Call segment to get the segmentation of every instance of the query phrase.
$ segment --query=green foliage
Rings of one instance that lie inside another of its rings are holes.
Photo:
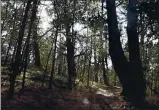
[[[39,48],[40,52],[41,63],[44,70],[47,63],[48,56],[50,55],[50,57],[48,61],[49,61],[48,64],[48,71],[52,70],[51,69],[51,60],[52,56],[51,58],[52,54],[51,50],[52,46],[52,40],[48,38],[46,39],[41,39],[39,45],[40,43],[40,50]]]

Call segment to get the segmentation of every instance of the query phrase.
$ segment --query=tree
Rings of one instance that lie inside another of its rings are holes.
[[[14,90],[14,88],[16,77],[19,71],[20,62],[21,58],[21,50],[22,42],[24,34],[25,26],[26,26],[26,22],[28,15],[28,11],[29,11],[32,0],[28,0],[27,5],[25,11],[25,12],[22,23],[20,27],[18,39],[18,44],[17,46],[15,60],[12,68],[12,70],[13,68],[12,73],[10,76],[10,85],[8,93],[8,98],[11,99],[13,98]]]
[[[139,104],[139,103],[144,101],[145,99],[145,83],[143,75],[140,57],[139,52],[139,44],[137,32],[136,27],[137,18],[136,11],[136,1],[129,0],[128,9],[128,13],[127,15],[128,19],[127,31],[128,35],[129,57],[129,63],[128,61],[124,54],[120,40],[120,33],[118,27],[117,17],[116,12],[115,0],[106,0],[107,10],[107,15],[108,21],[107,19],[108,24],[109,40],[109,54],[110,54],[114,69],[119,78],[121,84],[123,88],[122,93],[126,98],[135,104]]]
[[[41,67],[41,64],[40,53],[38,41],[37,42],[38,38],[37,40],[38,35],[37,30],[38,32],[38,25],[37,27],[39,19],[38,20],[36,15],[36,22],[33,23],[33,47],[35,58],[35,66],[40,67]]]
[[[17,6],[14,11],[14,13],[13,20],[14,18],[13,23],[13,28],[11,34],[11,36],[9,41],[9,45],[7,49],[6,57],[5,58],[4,65],[6,65],[8,61],[9,54],[9,50],[10,51],[13,40],[14,33],[15,29],[15,24],[17,16]],[[15,0],[13,5],[14,7],[15,2]],[[7,9],[5,10],[7,11]],[[6,13],[7,16],[7,12]],[[3,21],[3,23],[4,23],[4,22]]]
[[[56,24],[56,30],[54,40],[54,46],[52,58],[52,68],[50,77],[49,82],[49,89],[52,89],[52,86],[53,74],[55,71],[54,72],[55,68],[54,70],[55,66],[55,62],[56,52],[57,46],[56,46],[58,34],[58,29],[59,31],[58,27],[59,29],[59,24]]]
[[[129,0],[128,6],[127,21],[128,19],[127,29],[128,41],[129,57],[129,62],[130,68],[132,71],[133,77],[135,78],[132,78],[132,82],[130,83],[133,83],[134,87],[133,89],[137,89],[137,91],[133,93],[137,94],[136,95],[136,97],[138,97],[142,99],[144,99],[146,94],[145,95],[146,89],[146,84],[142,69],[142,65],[140,57],[139,42],[138,34],[137,29],[137,0]]]
[[[38,0],[34,0],[33,2],[33,6],[32,11],[31,20],[29,26],[29,30],[28,35],[26,41],[26,47],[24,53],[25,53],[24,56],[24,72],[22,82],[21,94],[22,93],[24,92],[25,80],[26,75],[26,71],[28,64],[28,59],[30,51],[29,52],[30,46],[30,38],[31,36],[33,23],[34,23],[36,19],[36,14],[38,6],[37,8],[37,6]]]
[[[72,26],[73,26],[71,22],[74,22],[70,20],[73,19],[74,19],[70,14],[69,10],[68,9],[68,5],[67,1],[65,1],[64,12],[64,19],[65,17],[64,22],[65,20],[64,24],[66,33],[66,42],[67,52],[67,56],[68,72],[68,88],[71,89],[75,86],[76,71],[75,64],[75,59],[74,52],[75,46],[74,31],[72,32],[72,36],[70,31],[71,27]],[[74,3],[74,8],[75,6],[75,2],[76,2],[75,0],[73,1]]]

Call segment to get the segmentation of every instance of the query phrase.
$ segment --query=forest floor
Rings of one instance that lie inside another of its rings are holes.
[[[2,110],[67,110],[117,110],[139,110],[137,109],[132,107],[129,103],[124,101],[122,97],[120,96],[121,88],[115,87],[104,87],[100,88],[94,87],[87,88],[83,87],[78,87],[72,90],[72,91],[65,89],[61,89],[54,87],[50,90],[45,86],[41,87],[39,83],[31,83],[28,85],[26,85],[25,89],[23,94],[19,94],[20,86],[21,85],[16,84],[14,99],[12,100],[8,100],[6,99],[8,88],[5,83],[4,85],[4,79],[8,79],[8,75],[1,75],[2,82],[1,83],[1,97],[2,105],[1,103]],[[149,103],[152,103],[158,106],[158,108],[154,109],[144,109],[147,110],[159,110],[159,100],[159,96],[152,96],[152,97],[148,99]]]

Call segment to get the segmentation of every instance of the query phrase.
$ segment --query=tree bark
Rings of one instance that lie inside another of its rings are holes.
[[[84,76],[86,68],[86,64],[87,60],[86,55],[84,55],[84,60],[83,69],[81,77],[81,81],[83,84],[84,80]]]
[[[34,0],[33,3],[32,13],[31,20],[29,26],[29,30],[26,42],[26,46],[24,58],[24,72],[22,82],[21,94],[22,93],[24,92],[25,81],[26,71],[28,64],[29,51],[30,45],[30,39],[32,31],[32,27],[35,20],[36,19],[37,5],[38,0]]]
[[[129,77],[129,73],[128,75],[129,69],[128,62],[126,58],[122,49],[121,43],[120,40],[120,33],[118,27],[116,11],[115,4],[115,0],[106,0],[107,8],[108,24],[109,40],[109,53],[111,57],[112,62],[116,73],[118,76],[123,88],[123,91],[130,85],[126,83],[129,81],[127,81],[127,77]]]
[[[133,84],[131,84],[133,89],[137,91],[133,91],[133,93],[136,97],[137,99],[137,97],[141,99],[144,99],[146,94],[145,92],[146,90],[146,85],[144,75],[142,69],[142,65],[140,57],[139,40],[137,29],[137,9],[136,11],[137,0],[129,0],[128,6],[127,21],[128,19],[127,29],[128,41],[129,57],[129,61],[130,69],[132,73],[133,78],[132,76],[131,79],[132,77],[132,82],[129,82]]]
[[[56,50],[57,46],[56,45],[57,41],[58,33],[59,24],[56,24],[56,29],[54,43],[54,49],[52,59],[52,68],[50,77],[49,82],[49,89],[52,89],[53,73],[54,75],[55,69],[55,64]]]
[[[34,22],[33,27],[34,27],[33,32],[33,46],[34,54],[35,60],[34,58],[35,62],[35,64],[34,62],[35,66],[40,67],[41,65],[40,54],[38,41],[36,40],[38,40],[37,38],[38,34],[37,33],[38,29],[37,31],[38,25],[37,27],[38,23],[38,19],[37,22]],[[37,17],[36,18],[37,20]]]
[[[6,65],[8,61],[8,57],[10,57],[8,55],[12,45],[12,41],[14,37],[15,26],[17,14],[17,6],[15,10],[14,9],[14,13],[13,20],[14,18],[13,23],[12,27],[13,27],[10,38],[9,45],[7,49],[7,53],[5,59],[4,65]],[[14,2],[15,4],[15,1]]]
[[[111,85],[109,83],[109,82],[107,74],[105,67],[104,57],[103,59],[102,57],[102,66],[103,74],[104,84],[107,86]]]
[[[98,72],[99,66],[99,62],[97,62],[96,48],[95,43],[97,41],[94,41],[94,79],[95,77],[94,81],[97,82],[98,82]]]
[[[41,66],[40,53],[39,49],[39,45],[37,41],[37,29],[33,36],[33,41],[34,39],[33,43],[34,42],[33,46],[34,50],[35,60],[35,66],[40,67]]]
[[[72,90],[72,89],[75,85],[76,73],[75,60],[74,51],[75,47],[74,40],[75,40],[74,38],[73,23],[70,22],[74,22],[69,14],[70,14],[67,8],[68,4],[67,5],[67,1],[65,1],[65,6],[67,7],[64,7],[64,15],[66,23],[65,22],[66,37],[66,41],[67,53],[67,57],[68,73],[68,88]],[[70,31],[72,25],[72,36],[70,32]],[[75,6],[75,0],[73,1],[74,3],[74,8]],[[74,18],[74,11],[73,13],[73,20]]]
[[[130,63],[128,62],[126,57],[125,56],[121,45],[120,38],[120,31],[119,33],[117,18],[115,4],[115,0],[106,0],[107,8],[108,22],[109,40],[109,51],[114,68],[114,69],[116,73],[119,78],[121,84],[123,88],[122,93],[126,98],[135,104],[136,103],[138,103],[144,100],[145,98],[145,84],[142,72],[142,68],[141,63],[139,52],[138,37],[135,32],[136,32],[136,27],[133,26],[134,29],[130,28],[129,25],[130,23],[131,25],[136,22],[129,21],[134,17],[134,16],[131,18],[129,15],[129,14],[134,12],[136,9],[131,12],[132,7],[128,6],[128,22],[128,27],[130,30],[128,31],[129,49],[129,55],[130,53],[129,59]],[[129,5],[133,1],[129,0]],[[130,34],[130,32],[134,32]],[[133,34],[133,39],[132,37]]]
[[[92,40],[92,34],[91,36],[91,46],[90,53],[88,59],[89,59],[88,66],[88,71],[87,82],[87,86],[88,88],[90,84],[89,83],[90,79],[90,75],[91,65],[92,51],[92,43],[93,45]],[[87,29],[87,37],[88,35],[88,27]]]
[[[7,24],[8,14],[8,9],[10,0],[7,0],[7,3],[5,11],[7,11],[5,13],[6,15],[4,19],[3,18],[3,22],[1,26],[1,32],[2,34],[5,27],[6,22]],[[14,4],[15,2],[15,0],[14,0]]]
[[[68,71],[69,78],[68,79],[68,85],[69,89],[72,89],[75,85],[76,72],[75,63],[74,58],[75,60],[74,53],[74,46],[72,42],[71,43],[71,39],[68,33],[68,28],[66,31],[66,35],[67,39],[66,37],[67,52],[67,57]]]
[[[62,75],[63,68],[62,64],[63,66],[63,57],[64,57],[62,53],[63,53],[64,50],[63,49],[62,44],[59,45],[59,49],[58,52],[59,50],[58,59],[58,70],[57,74],[60,75]]]
[[[18,39],[18,47],[17,45],[15,60],[12,68],[13,70],[12,69],[12,74],[10,76],[10,85],[8,93],[8,99],[12,99],[13,98],[14,90],[15,80],[17,75],[19,71],[20,62],[21,58],[21,48],[24,34],[25,26],[26,26],[26,22],[28,15],[28,13],[32,0],[28,0],[24,16],[22,22],[21,26],[20,27]]]

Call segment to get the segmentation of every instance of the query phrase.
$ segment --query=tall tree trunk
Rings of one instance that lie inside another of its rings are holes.
[[[66,0],[65,2],[65,5],[64,10],[65,14],[64,15],[66,21],[65,25],[66,35],[66,41],[67,53],[67,57],[68,73],[68,88],[71,89],[75,86],[76,71],[75,62],[74,50],[75,48],[74,39],[75,41],[74,37],[75,39],[74,34],[74,32],[73,27],[74,29],[73,22],[71,16],[68,15],[70,14],[67,8],[68,4]],[[72,36],[70,32],[70,31],[72,25]],[[74,10],[75,8],[75,1],[77,0],[72,1],[74,2]],[[74,19],[74,11],[73,13],[73,21]]]
[[[39,45],[37,41],[37,26],[36,29],[34,33],[33,38],[34,42],[33,40],[34,44],[33,45],[35,58],[35,66],[40,67],[41,66],[40,53],[39,49]]]
[[[97,82],[98,82],[98,65],[96,51],[96,46],[95,46],[94,47],[94,81]],[[94,43],[94,46],[95,44],[96,40]]]
[[[90,79],[90,75],[91,65],[92,53],[92,43],[93,45],[92,40],[92,34],[91,36],[91,48],[90,53],[88,59],[89,59],[88,66],[88,71],[87,82],[87,86],[88,88],[90,84],[89,83]],[[87,37],[88,35],[88,27],[87,29]]]
[[[63,49],[62,45],[60,44],[59,48],[58,52],[59,50],[58,59],[58,70],[57,74],[60,75],[62,75],[63,68],[62,64],[63,66],[63,57],[64,57],[62,53],[63,53],[64,50]]]
[[[62,60],[63,60],[63,65],[64,63],[63,68],[62,74],[65,75],[66,75],[67,68],[66,63],[67,63],[66,59],[65,55]]]
[[[140,57],[139,40],[138,36],[137,27],[137,9],[136,11],[137,4],[137,0],[129,0],[128,6],[127,21],[128,19],[127,29],[128,41],[129,57],[129,61],[130,69],[132,73],[132,82],[130,82],[132,86],[136,91],[133,91],[133,96],[134,94],[136,98],[143,99],[145,98],[146,92],[145,94],[146,89],[146,85],[144,75],[142,69],[142,65]]]
[[[17,46],[18,44],[17,40],[14,45],[14,48],[12,57],[11,61],[11,65],[13,65],[15,59]],[[26,3],[28,1],[25,0],[23,3],[23,7],[20,19],[22,21],[24,16],[23,13],[25,11]],[[18,26],[22,25],[20,24],[22,23],[18,23]],[[15,1],[16,0],[14,0],[14,1]]]
[[[53,73],[54,75],[55,69],[55,64],[56,50],[57,46],[56,46],[58,34],[58,29],[59,31],[58,27],[59,29],[59,24],[56,24],[56,29],[54,43],[54,49],[52,59],[52,68],[50,77],[49,82],[49,89],[52,89]]]
[[[40,55],[39,46],[37,39],[37,35],[38,37],[37,33],[38,29],[37,31],[38,25],[37,27],[38,23],[37,24],[38,20],[37,20],[37,22],[34,22],[33,27],[34,27],[33,32],[33,47],[35,59],[35,66],[40,67],[41,65]],[[37,17],[35,18],[37,19]]]
[[[84,57],[84,62],[82,74],[81,79],[82,84],[84,81],[84,76],[86,68],[86,66],[87,58],[85,54]]]
[[[104,57],[103,59],[102,57],[102,66],[103,74],[104,84],[108,86],[110,85],[109,82],[107,74],[105,67]]]
[[[102,23],[102,29],[100,30],[100,41],[101,43],[100,43],[100,48],[101,49],[100,52],[101,52],[101,66],[102,66],[102,70],[103,70],[103,80],[104,80],[104,83],[107,86],[111,85],[109,84],[109,78],[108,78],[108,67],[107,67],[107,71],[105,67],[104,55],[106,54],[106,57],[107,57],[107,52],[106,53],[103,52],[104,49],[103,46],[104,46],[103,39],[104,36],[103,36],[104,23],[105,23],[104,20],[102,19],[102,22],[101,23]],[[102,16],[103,16],[103,3],[104,3],[104,0],[102,0]],[[107,40],[106,40],[106,44],[105,45],[107,45]],[[106,64],[106,66],[109,66]],[[107,48],[107,46],[105,46]],[[107,58],[106,59],[107,59]],[[107,61],[106,61],[107,62]]]
[[[159,25],[159,7],[157,7],[157,14],[156,12],[157,16],[157,21]],[[159,6],[159,0],[157,2],[157,6]]]
[[[68,71],[69,78],[68,79],[68,85],[69,89],[72,89],[75,85],[76,71],[75,67],[75,63],[74,59],[75,61],[74,52],[74,46],[72,42],[71,43],[71,39],[67,31],[66,34],[67,32],[66,36],[67,36],[66,40],[67,50],[67,57]]]
[[[5,18],[4,18],[2,23],[1,26],[1,33],[3,33],[4,28],[7,22],[8,16],[8,9],[10,0],[7,0],[7,3],[5,11],[6,11],[5,14],[6,14]],[[14,4],[15,2],[15,0],[14,0]]]
[[[58,70],[57,74],[60,75],[62,75],[63,65],[62,67],[63,61],[63,56],[60,52],[59,54],[59,58],[58,65]]]
[[[12,67],[14,66],[12,66],[15,58],[16,50],[17,44],[14,45],[13,53],[10,65]],[[14,69],[12,69],[12,70],[13,70]]]
[[[17,45],[15,60],[12,68],[13,70],[12,74],[10,76],[10,85],[8,93],[8,99],[12,99],[13,98],[14,90],[15,80],[17,75],[19,71],[20,62],[21,58],[21,48],[24,34],[25,26],[26,26],[26,22],[28,15],[28,13],[32,0],[28,0],[24,16],[22,22],[21,26],[20,27],[18,39],[18,47]]]
[[[31,36],[33,23],[35,22],[37,9],[37,4],[38,0],[34,0],[33,3],[32,13],[31,20],[29,26],[29,30],[26,42],[26,46],[24,58],[24,72],[22,82],[21,94],[22,93],[24,92],[25,81],[26,71],[28,64],[29,51],[30,43],[30,38]]]
[[[6,65],[8,61],[8,57],[10,57],[8,55],[12,45],[12,41],[14,37],[15,26],[17,14],[17,6],[15,10],[14,9],[14,13],[13,20],[14,18],[13,22],[13,26],[12,24],[13,29],[12,29],[10,38],[9,45],[7,49],[7,53],[5,59],[4,65]]]
[[[87,82],[87,87],[89,87],[90,83],[90,74],[91,64],[92,52],[89,57],[88,67],[88,71]]]
[[[58,73],[57,71],[58,75],[62,75],[62,61],[61,58],[58,64]]]
[[[145,94],[144,80],[142,72],[141,62],[139,56],[139,52],[138,37],[135,32],[137,28],[133,29],[129,27],[129,23],[130,24],[132,25],[132,21],[129,21],[133,18],[129,19],[129,17],[128,17],[128,28],[130,29],[128,33],[129,47],[129,52],[130,56],[129,57],[130,65],[126,58],[123,51],[120,40],[120,33],[118,27],[116,11],[115,4],[115,0],[106,0],[107,7],[108,21],[109,40],[109,51],[111,58],[115,71],[119,78],[121,84],[123,88],[122,94],[135,104],[136,104],[144,100]],[[128,12],[128,16],[130,15],[135,11],[134,8],[130,7],[131,5],[129,4],[133,1],[129,1]],[[131,33],[131,35],[135,35],[136,36],[132,39],[130,36],[130,32],[134,32],[135,33]],[[135,49],[133,52],[134,47],[137,47]],[[133,9],[133,12],[131,12],[132,10],[130,9]],[[133,44],[134,46],[133,48],[132,46]],[[135,63],[136,65],[136,66],[134,65]],[[134,23],[136,24],[135,21]],[[134,16],[133,17],[134,19]],[[136,54],[138,55],[135,55]],[[135,70],[136,69],[138,70]]]
[[[130,85],[126,83],[129,81],[126,80],[129,75],[128,73],[129,71],[128,61],[127,60],[122,49],[121,43],[120,40],[120,33],[118,27],[116,11],[115,4],[115,0],[106,0],[107,8],[108,25],[109,39],[109,53],[111,57],[112,62],[116,73],[118,76],[123,88],[123,90],[125,89]]]
[[[73,35],[70,35],[70,26],[68,25],[66,25],[66,39],[67,53],[67,57],[68,71],[68,88],[71,89],[75,86],[76,71],[75,65],[75,61],[74,50],[75,46],[73,42],[74,42],[74,40]]]
[[[41,86],[45,85],[44,84],[47,71],[49,61],[53,47],[53,43],[55,42],[52,42],[52,45],[49,53],[46,61],[44,73],[42,82]]]

